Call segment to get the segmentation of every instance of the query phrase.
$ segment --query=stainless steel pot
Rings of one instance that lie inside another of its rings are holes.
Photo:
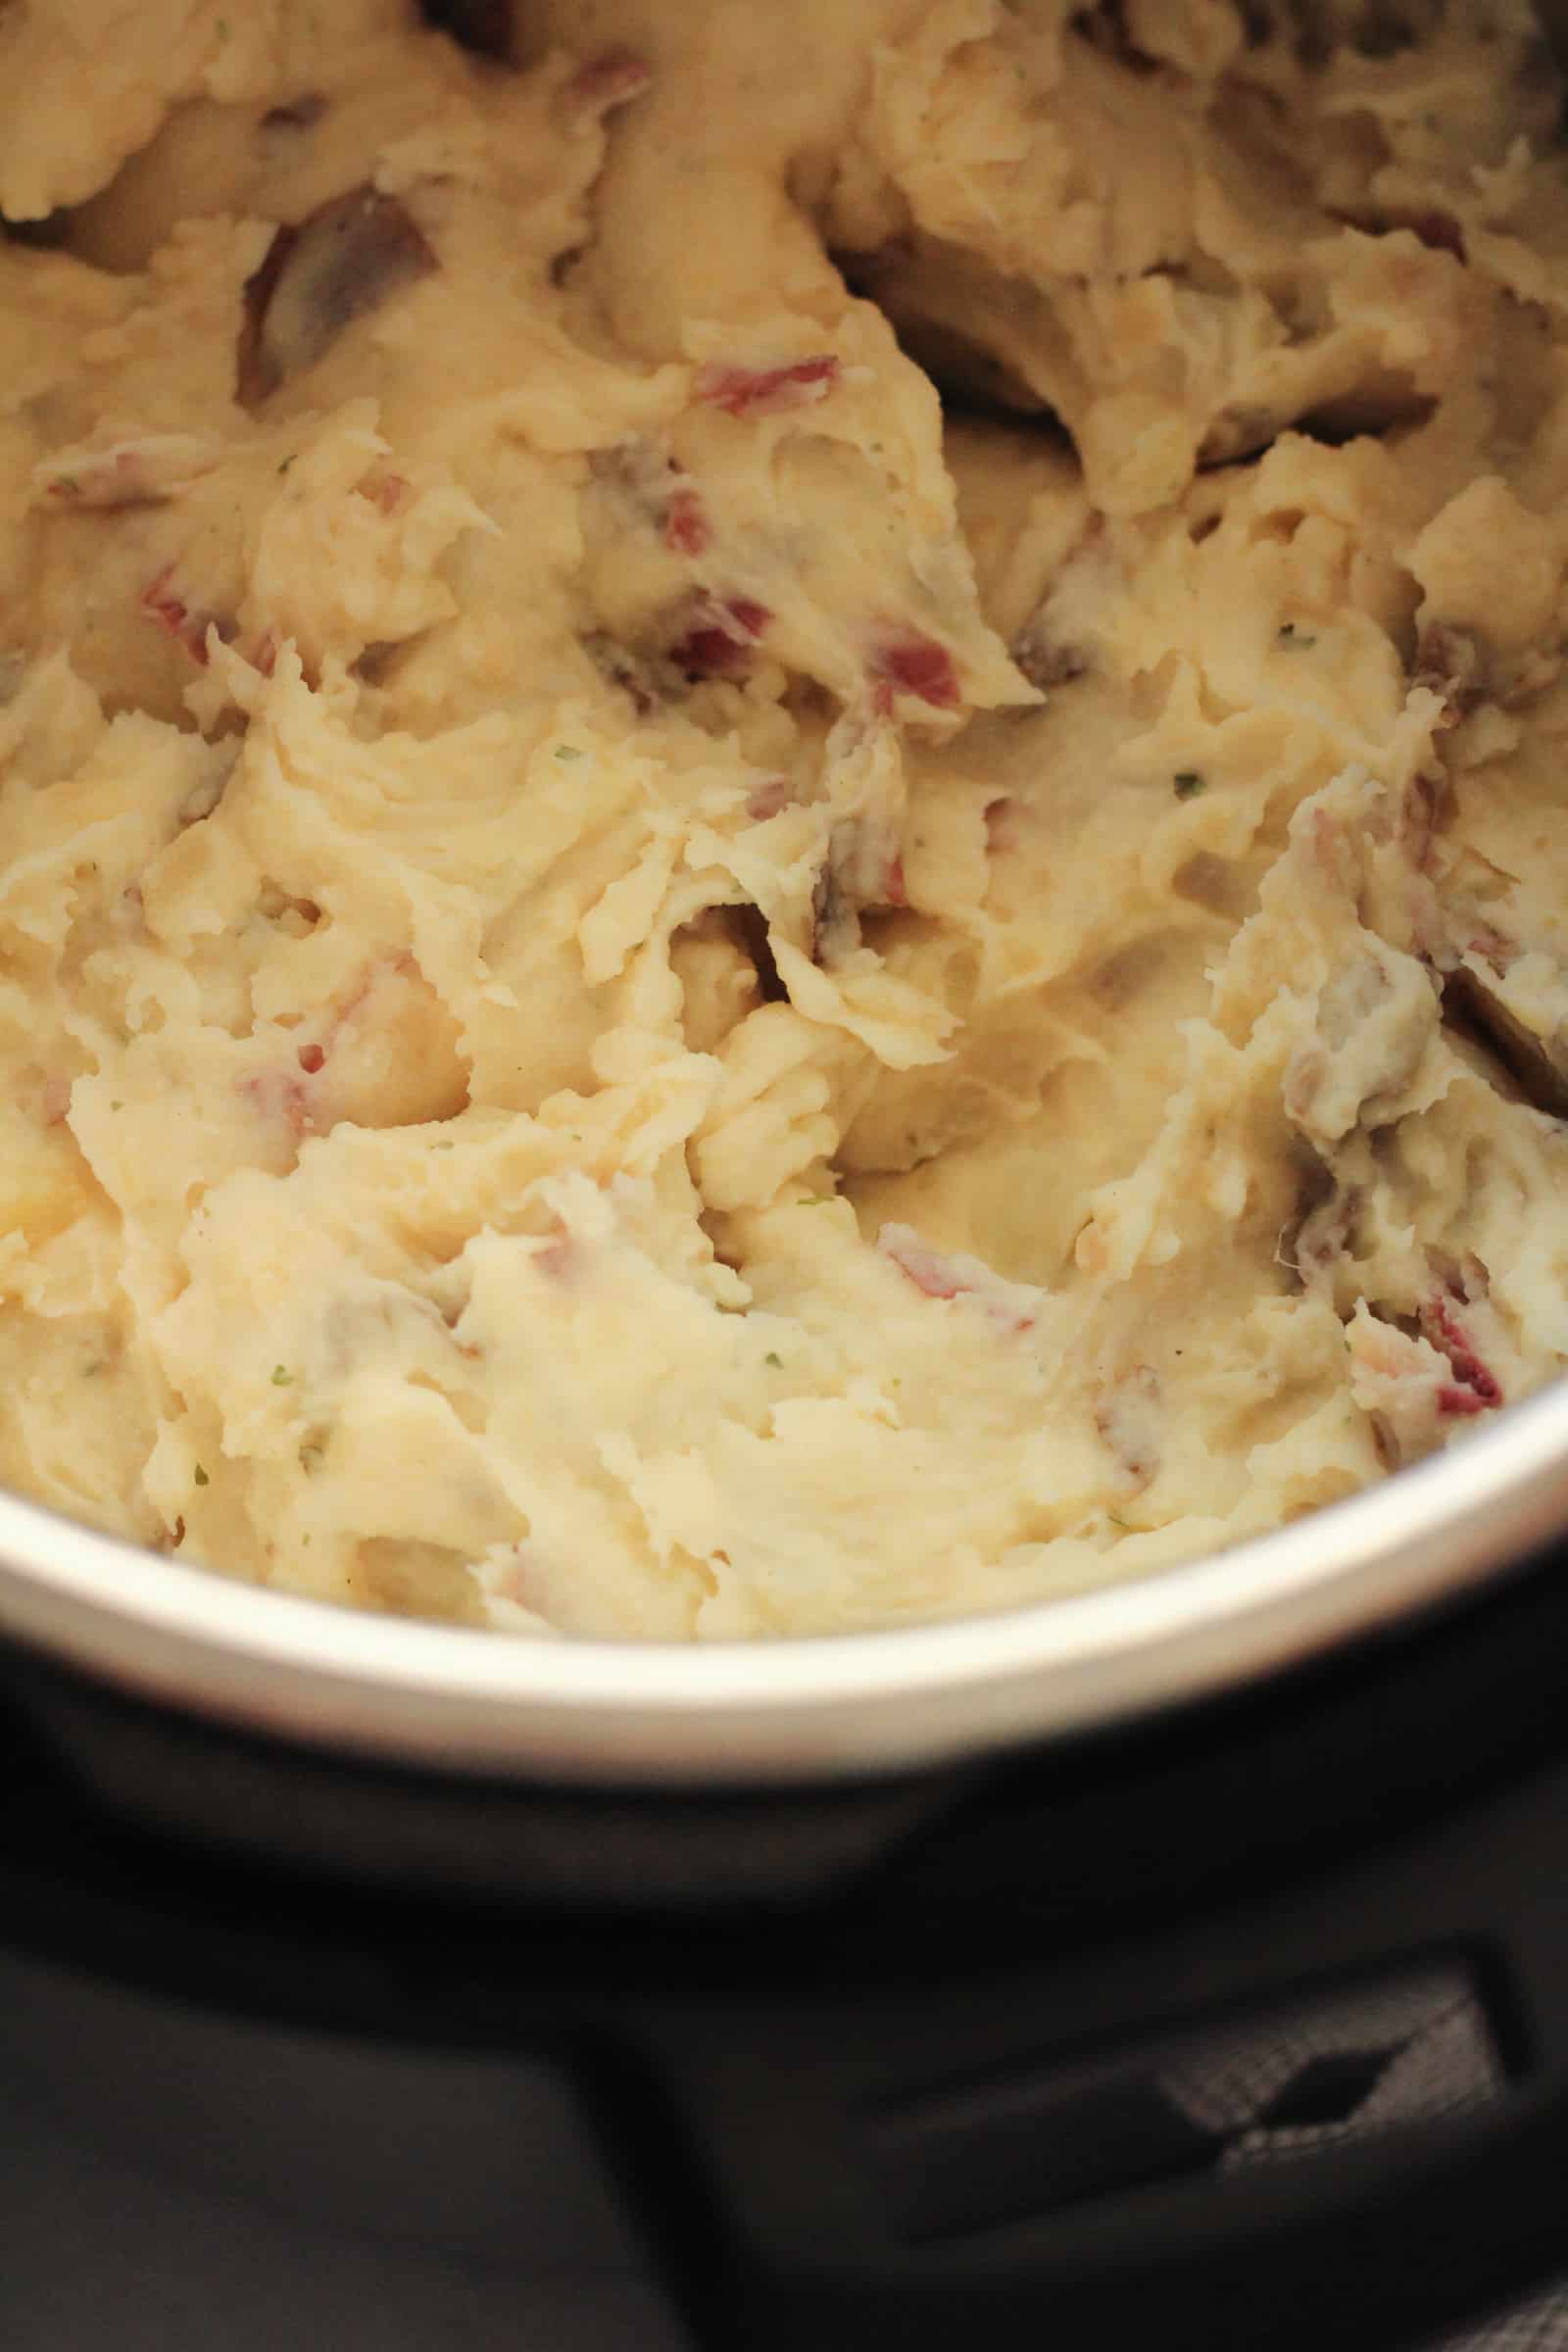
[[[595,1784],[802,1785],[945,1765],[1110,1724],[1236,1686],[1355,1640],[1499,1577],[1568,1533],[1568,1389],[1557,1388],[1504,1415],[1493,1429],[1373,1490],[1266,1538],[1155,1577],[1004,1615],[850,1637],[684,1647],[535,1641],[373,1617],[269,1593],[140,1552],[0,1495],[0,1633],[125,1692],[204,1718],[337,1750],[465,1774]]]

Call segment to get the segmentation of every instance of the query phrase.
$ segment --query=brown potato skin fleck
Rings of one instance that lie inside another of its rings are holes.
[[[438,268],[437,256],[404,205],[365,184],[320,207],[298,224],[279,226],[262,264],[244,288],[244,314],[236,349],[236,396],[243,407],[255,410],[288,380],[315,366],[346,327]]]

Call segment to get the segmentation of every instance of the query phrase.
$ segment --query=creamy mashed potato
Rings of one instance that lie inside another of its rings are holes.
[[[541,0],[416,7],[393,0],[10,0],[0,16],[0,1480],[60,1510],[235,1576],[334,1600],[572,1636],[766,1637],[993,1608],[1151,1570],[1293,1519],[1472,1429],[1559,1371],[1568,1350],[1568,178],[1553,73],[1516,0],[1338,10],[1199,0]]]

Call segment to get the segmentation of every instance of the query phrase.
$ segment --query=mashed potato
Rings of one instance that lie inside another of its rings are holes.
[[[573,1636],[766,1637],[989,1609],[1156,1568],[1298,1516],[1484,1423],[1568,1356],[1568,188],[1553,74],[1516,0],[1336,11],[1205,0],[561,0],[416,8],[390,0],[11,0],[0,25],[0,1479],[58,1509],[241,1578],[344,1602]]]

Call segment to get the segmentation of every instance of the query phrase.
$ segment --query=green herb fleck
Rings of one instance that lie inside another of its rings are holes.
[[[295,461],[295,453],[289,453],[278,465],[277,471],[280,476],[286,474]]]
[[[1296,623],[1288,622],[1281,626],[1278,633],[1278,642],[1285,650],[1309,650],[1317,644],[1316,635],[1299,630]]]
[[[1185,770],[1174,773],[1173,783],[1176,799],[1186,801],[1200,796],[1206,789],[1206,779],[1198,771]]]
[[[558,761],[568,762],[575,761],[583,757],[582,747],[566,744],[561,744],[556,747],[554,756]]]
[[[271,1375],[271,1384],[276,1387],[285,1387],[291,1385],[293,1380],[293,1375],[284,1365],[279,1364],[273,1367]]]
[[[455,1142],[450,1139],[437,1139],[432,1146],[434,1152],[447,1152],[455,1150]]]
[[[775,1369],[783,1369],[783,1358],[775,1351],[769,1350],[765,1357],[766,1364]]]
[[[226,42],[230,37],[230,27],[226,18],[220,18],[217,22],[217,36],[220,42]]]
[[[202,1464],[198,1462],[194,1467],[193,1475],[194,1483],[197,1488],[205,1488],[210,1484],[209,1475]]]
[[[1129,1523],[1115,1512],[1109,1512],[1107,1516],[1109,1523],[1124,1532],[1129,1532]]]
[[[80,495],[80,483],[74,476],[62,475],[57,477],[55,487],[62,494],[69,496]]]
[[[314,1475],[319,1468],[324,1457],[324,1448],[319,1445],[308,1443],[300,1446],[298,1456],[301,1469],[308,1475]]]
[[[111,1112],[118,1112],[122,1110],[123,1106],[122,1101],[119,1100],[112,1100],[109,1106]]]

